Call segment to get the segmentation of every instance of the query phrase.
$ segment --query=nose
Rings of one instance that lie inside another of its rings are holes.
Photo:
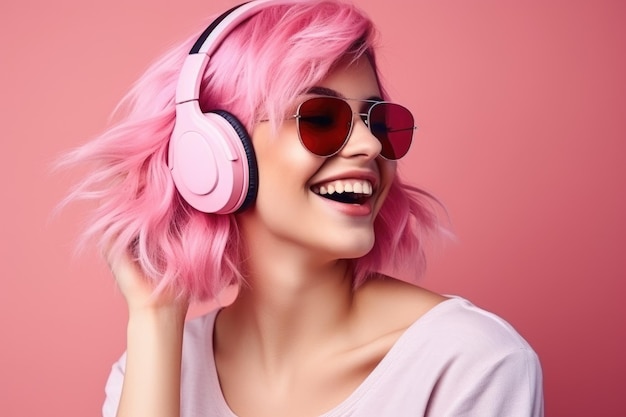
[[[365,121],[365,117],[361,116],[359,113],[355,113],[354,116],[352,129],[349,138],[344,146],[338,154],[344,157],[352,158],[353,157],[364,157],[368,159],[373,159],[380,155],[382,148],[380,141],[372,134]]]

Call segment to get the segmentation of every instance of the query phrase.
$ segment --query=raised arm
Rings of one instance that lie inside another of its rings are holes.
[[[147,281],[135,263],[126,257],[111,265],[118,284],[127,302],[129,315],[127,331],[127,341],[126,364],[116,417],[180,417],[180,390],[182,345],[184,322],[188,306],[188,301],[178,299],[170,294],[162,294],[157,297],[153,296],[153,288]]]

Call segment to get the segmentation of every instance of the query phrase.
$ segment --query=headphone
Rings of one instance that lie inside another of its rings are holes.
[[[169,142],[168,157],[168,165],[176,188],[184,200],[197,210],[207,213],[226,214],[245,210],[255,200],[258,186],[258,170],[251,140],[242,123],[233,115],[223,110],[213,110],[206,113],[202,112],[199,105],[200,86],[203,74],[214,52],[231,31],[243,21],[254,15],[267,6],[286,2],[282,0],[255,0],[232,8],[220,16],[209,25],[197,40],[183,63],[176,90],[176,116],[175,125]]]

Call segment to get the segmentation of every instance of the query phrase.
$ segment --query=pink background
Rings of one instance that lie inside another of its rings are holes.
[[[460,294],[508,319],[534,345],[544,365],[547,416],[626,416],[626,332],[625,281],[626,217],[626,3],[619,1],[524,1],[488,0],[414,1],[356,0],[377,21],[383,35],[380,61],[394,97],[412,108],[420,121],[417,142],[403,166],[404,173],[447,203],[459,241],[438,251],[422,284],[439,291]],[[0,416],[99,416],[104,382],[111,364],[124,350],[126,309],[102,262],[87,248],[85,256],[72,257],[72,249],[86,205],[76,204],[55,219],[50,212],[71,183],[71,174],[49,174],[50,163],[58,154],[102,130],[115,104],[148,63],[169,45],[200,27],[210,13],[225,10],[233,1],[110,0],[106,2],[25,0],[1,3],[0,14],[2,153],[1,283],[0,292]]]

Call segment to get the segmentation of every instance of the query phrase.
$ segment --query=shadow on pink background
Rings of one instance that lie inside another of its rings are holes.
[[[460,294],[508,319],[538,350],[545,372],[546,416],[579,417],[626,416],[626,308],[623,299],[626,277],[626,3],[615,1],[414,1],[410,7],[399,1],[356,0],[377,22],[382,33],[380,61],[393,97],[414,110],[420,127],[412,153],[401,165],[404,175],[441,198],[450,212],[459,242],[447,245],[433,257],[422,285],[442,292]],[[202,27],[209,15],[233,5],[234,1],[186,2],[119,0],[98,3],[75,1],[4,2],[0,7],[2,158],[1,282],[0,293],[0,416],[99,416],[105,378],[125,345],[125,307],[104,265],[88,247],[84,256],[72,257],[73,246],[86,206],[76,204],[55,219],[49,213],[79,173],[51,175],[48,168],[55,157],[100,131],[117,101],[150,62],[173,42]]]

